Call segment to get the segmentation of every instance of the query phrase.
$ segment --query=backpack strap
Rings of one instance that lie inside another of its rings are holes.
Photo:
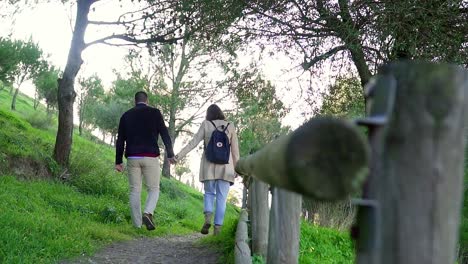
[[[217,128],[215,124],[212,120],[209,120],[209,121],[215,128],[217,131]]]
[[[228,123],[223,130],[223,132],[227,132],[226,131],[230,123]]]
[[[217,126],[215,124],[212,120],[209,120],[211,124],[215,127],[216,130],[218,130]],[[225,127],[224,125],[221,127],[224,127],[223,131],[224,133],[227,129],[230,123],[228,123]]]

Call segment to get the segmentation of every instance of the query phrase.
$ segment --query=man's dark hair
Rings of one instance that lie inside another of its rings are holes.
[[[146,102],[148,98],[147,93],[143,91],[140,91],[135,94],[135,102],[137,103]]]
[[[225,117],[222,111],[216,104],[213,104],[209,106],[206,113],[206,120],[210,121],[215,120],[225,120]]]

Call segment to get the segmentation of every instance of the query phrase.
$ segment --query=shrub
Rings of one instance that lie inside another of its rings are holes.
[[[168,198],[175,199],[185,199],[188,195],[178,186],[176,181],[171,179],[163,178],[162,177],[160,187],[160,191],[164,193],[170,197]]]
[[[112,206],[107,206],[106,208],[102,210],[100,214],[101,218],[101,221],[105,223],[120,223],[125,221],[125,216],[114,207]]]
[[[32,111],[34,112],[29,112],[25,117],[26,121],[32,125],[33,127],[44,130],[47,130],[53,127],[54,124],[52,118],[42,112],[36,111]]]

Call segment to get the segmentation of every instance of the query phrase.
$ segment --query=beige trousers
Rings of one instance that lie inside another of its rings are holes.
[[[160,171],[159,158],[145,157],[140,158],[130,158],[127,160],[128,174],[130,192],[129,196],[130,200],[131,216],[134,227],[141,227],[142,223],[141,196],[142,182],[144,183],[148,193],[144,209],[144,213],[153,214],[157,204],[159,196],[160,176]]]

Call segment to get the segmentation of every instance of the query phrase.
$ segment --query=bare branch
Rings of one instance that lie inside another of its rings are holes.
[[[348,49],[344,45],[342,46],[338,46],[320,55],[314,57],[312,60],[308,61],[305,59],[303,65],[302,63],[302,67],[306,70],[310,69],[313,66],[320,61],[327,59],[335,54],[340,51]]]
[[[138,39],[134,37],[128,36],[130,35],[120,34],[108,36],[85,44],[86,48],[92,45],[100,43],[103,44],[109,44],[109,43],[105,41],[113,39],[118,39],[137,44],[156,43],[164,43],[169,44],[177,42],[177,41],[185,38],[188,36],[173,37],[166,39],[166,36],[170,34],[169,33],[164,35],[151,37],[149,38]]]

